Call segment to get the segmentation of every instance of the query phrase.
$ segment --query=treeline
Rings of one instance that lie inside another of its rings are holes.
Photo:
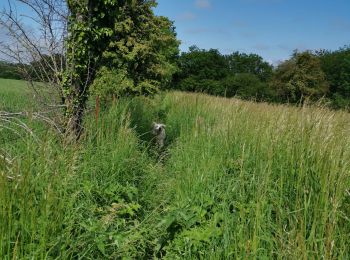
[[[204,50],[194,46],[179,56],[178,63],[179,71],[174,75],[172,88],[185,91],[204,92],[210,94],[229,97],[237,96],[246,99],[253,99],[257,101],[300,103],[307,101],[315,101],[323,98],[335,108],[350,108],[350,47],[347,46],[336,51],[321,50],[313,52],[309,51],[301,52],[295,51],[289,59],[274,67],[258,55],[235,52],[229,55],[222,55],[217,49]]]
[[[57,65],[64,66],[64,56],[57,54],[53,56],[46,55],[42,55],[41,60],[33,61],[27,64],[13,63],[4,61],[0,61],[0,78],[8,79],[27,80],[25,79],[36,81],[48,81],[54,78],[54,74],[55,72],[53,68]],[[61,68],[56,69],[61,71]]]
[[[188,52],[184,52],[176,57],[176,39],[172,37],[173,44],[168,49],[171,57],[171,67],[163,65],[166,76],[159,80],[163,84],[157,88],[173,89],[196,92],[202,92],[214,95],[229,97],[238,97],[251,100],[284,103],[302,103],[306,101],[316,101],[322,98],[326,102],[335,108],[350,108],[350,46],[346,46],[335,51],[322,50],[314,51],[294,52],[289,59],[274,67],[257,54],[249,54],[237,52],[227,55],[223,55],[217,49],[204,50],[194,46],[190,47]],[[103,97],[110,94],[119,95],[122,89],[130,91],[124,86],[127,78],[124,74],[128,71],[119,69],[120,70],[109,70],[106,74],[103,69],[96,78],[92,91]],[[0,78],[22,79],[19,65],[0,61]],[[45,63],[34,62],[26,66],[32,68],[33,74],[31,78],[35,80],[37,71],[40,64],[50,64],[47,60]],[[173,74],[172,81],[168,79]],[[133,71],[132,75],[139,75]],[[46,73],[51,70],[47,67]],[[134,78],[131,82],[137,82]],[[50,61],[49,57],[44,58]]]
[[[19,69],[20,66],[17,64],[7,62],[3,61],[0,61],[0,78],[11,79],[22,79],[22,75],[20,74]]]

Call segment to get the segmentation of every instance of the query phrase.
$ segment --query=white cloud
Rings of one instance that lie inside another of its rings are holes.
[[[211,4],[209,0],[196,0],[195,4],[197,8],[206,9],[210,8],[211,6]]]

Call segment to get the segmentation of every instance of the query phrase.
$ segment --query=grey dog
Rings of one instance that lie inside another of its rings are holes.
[[[166,138],[165,128],[166,126],[164,124],[158,123],[153,122],[153,127],[152,132],[155,137],[158,148],[163,148],[164,144],[165,136]]]

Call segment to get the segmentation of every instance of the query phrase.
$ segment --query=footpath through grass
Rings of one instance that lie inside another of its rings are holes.
[[[53,258],[57,259],[78,258],[111,259],[147,259],[151,258],[180,259],[290,258],[294,259],[307,258],[346,259],[350,257],[350,190],[350,136],[350,118],[348,113],[331,111],[321,108],[274,106],[194,94],[171,92],[152,99],[144,98],[121,100],[102,112],[98,122],[90,114],[86,119],[86,133],[76,147],[65,147],[49,130],[40,132],[40,143],[28,137],[14,145],[6,144],[7,157],[13,158],[11,164],[2,160],[0,165],[0,258]],[[165,122],[167,132],[166,149],[160,153],[152,146],[152,137],[149,132],[152,121]]]

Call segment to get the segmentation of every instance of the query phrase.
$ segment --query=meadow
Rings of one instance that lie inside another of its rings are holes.
[[[180,92],[166,92],[152,98],[140,97],[120,99],[104,107],[97,122],[92,111],[87,114],[85,120],[85,132],[78,144],[66,146],[53,131],[39,123],[26,119],[27,124],[33,128],[37,138],[24,132],[16,135],[2,126],[7,122],[0,123],[0,259],[66,259],[75,258],[98,259],[243,259],[350,259],[350,116],[348,112],[330,110],[316,106],[301,106],[275,105]],[[32,107],[30,93],[20,81],[0,80],[0,111],[18,111]],[[165,123],[167,133],[166,146],[162,151],[156,150],[150,130],[152,121]]]

